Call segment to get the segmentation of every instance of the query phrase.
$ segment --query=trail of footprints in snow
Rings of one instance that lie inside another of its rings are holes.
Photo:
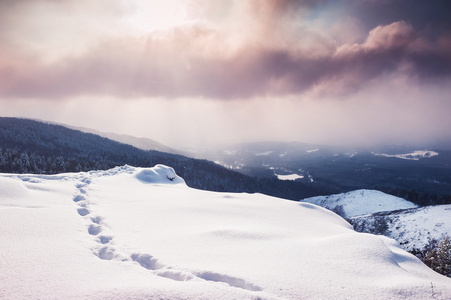
[[[135,261],[142,267],[151,271],[155,274],[159,276],[178,281],[202,280],[216,282],[221,282],[237,288],[245,289],[251,291],[261,291],[262,289],[256,285],[248,282],[243,279],[208,271],[189,272],[181,270],[177,270],[169,266],[164,265],[157,259],[151,255],[139,253],[133,253],[129,255],[122,253],[115,247],[112,235],[108,234],[109,228],[103,222],[103,218],[99,216],[92,216],[89,207],[89,201],[87,197],[87,192],[92,180],[90,175],[81,179],[76,185],[77,191],[74,196],[73,200],[77,205],[77,211],[80,216],[88,219],[88,233],[96,238],[97,245],[94,250],[95,255],[104,260]]]

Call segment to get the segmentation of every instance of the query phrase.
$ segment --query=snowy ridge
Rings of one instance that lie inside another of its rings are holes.
[[[451,232],[451,205],[440,205],[438,206],[430,206],[413,209],[399,211],[391,213],[383,213],[366,216],[351,218],[350,220],[359,231],[365,231],[368,229],[383,225],[385,232],[383,234],[398,241],[403,249],[409,251],[416,250],[422,250],[432,239],[441,240],[445,234],[449,235]]]
[[[394,241],[384,237],[354,232],[351,226],[336,214],[312,204],[288,201],[259,194],[214,193],[189,188],[172,168],[161,165],[151,168],[118,167],[110,170],[48,176],[0,174],[0,248],[2,256],[0,263],[0,299],[125,299],[310,299],[314,298],[357,299],[376,298],[380,299],[431,298],[431,281],[436,294],[443,298],[451,298],[451,280],[435,273],[413,256],[400,249]]]
[[[403,209],[415,208],[419,206],[411,202],[401,198],[386,194],[382,192],[374,190],[365,190],[363,189],[344,193],[326,196],[320,196],[303,199],[301,201],[315,204],[333,211],[339,213],[342,217],[347,218],[363,215],[366,215],[386,211],[391,211]]]
[[[391,155],[393,154],[388,154],[376,153],[372,152],[373,155],[378,156],[396,158],[408,160],[419,160],[425,158],[430,158],[439,155],[439,153],[434,151],[420,150],[418,150],[411,153],[401,154],[397,154]]]

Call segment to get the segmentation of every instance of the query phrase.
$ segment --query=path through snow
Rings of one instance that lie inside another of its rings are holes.
[[[170,266],[163,263],[151,254],[137,252],[129,253],[118,248],[113,239],[114,234],[108,226],[103,222],[104,218],[98,215],[93,215],[90,210],[89,191],[89,187],[93,180],[97,178],[122,174],[133,174],[134,168],[126,166],[108,171],[88,172],[76,184],[77,191],[74,196],[73,200],[76,204],[78,214],[86,220],[88,234],[95,237],[96,245],[93,250],[95,255],[103,260],[132,261],[136,262],[142,267],[150,271],[155,275],[178,281],[205,280],[203,281],[222,282],[231,286],[252,291],[261,291],[261,288],[243,279],[210,271],[191,271],[181,270]],[[150,170],[143,170],[136,174],[136,178],[145,183],[162,184],[171,184],[184,183],[183,179],[177,176],[173,169],[160,165],[158,165]]]

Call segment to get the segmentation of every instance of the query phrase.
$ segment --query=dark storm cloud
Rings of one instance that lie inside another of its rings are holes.
[[[165,31],[150,34],[145,38],[129,37],[104,39],[77,56],[68,56],[49,62],[35,55],[23,54],[7,47],[0,50],[0,94],[4,97],[40,97],[55,98],[84,95],[105,95],[121,97],[204,97],[220,99],[231,99],[261,96],[280,96],[303,93],[318,88],[323,92],[333,94],[356,92],[369,81],[398,71],[419,83],[430,80],[436,81],[451,75],[451,35],[444,35],[434,38],[404,21],[374,26],[362,43],[338,45],[330,36],[318,34],[304,28],[283,35],[300,10],[312,12],[331,4],[324,1],[296,1],[290,0],[264,1],[250,0],[236,4],[249,19],[238,42],[228,40],[235,34],[204,22],[194,22]],[[377,1],[354,1],[352,7],[363,20],[370,13],[374,19],[381,19],[377,12],[369,13],[371,7],[385,7]],[[386,5],[393,4],[392,19],[415,14],[401,11],[400,5],[406,1],[381,1]],[[414,7],[426,7],[417,1],[412,1]],[[427,23],[427,16],[420,22]]]
[[[341,85],[340,81],[345,78],[349,86],[343,86],[343,90],[356,89],[368,80],[396,70],[406,63],[409,67],[409,75],[422,79],[435,79],[451,75],[451,50],[448,38],[434,44],[424,41],[407,23],[398,22],[385,26],[380,26],[371,31],[364,43],[331,48],[329,53],[318,56],[308,53],[298,53],[296,48],[282,48],[248,45],[230,53],[223,53],[216,31],[200,26],[185,27],[174,31],[171,36],[162,38],[150,36],[144,44],[142,40],[131,38],[113,40],[103,43],[81,56],[47,65],[43,63],[29,62],[25,64],[13,63],[3,65],[1,76],[3,84],[0,91],[3,95],[29,97],[38,95],[42,97],[59,97],[69,95],[92,94],[105,94],[121,96],[165,96],[169,97],[202,96],[224,99],[249,97],[263,95],[284,95],[304,92],[319,84],[334,81]]]
[[[354,5],[347,6],[347,14],[356,16],[364,22],[370,29],[381,24],[388,24],[402,20],[411,24],[415,29],[436,37],[442,34],[450,33],[451,29],[451,1],[447,0],[435,0],[431,1],[419,0],[387,0],[383,1],[369,0],[359,0],[353,1]],[[341,5],[345,5],[347,1],[339,1]]]

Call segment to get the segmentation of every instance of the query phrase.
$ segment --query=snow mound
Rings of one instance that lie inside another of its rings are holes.
[[[318,205],[333,211],[345,218],[349,218],[357,216],[366,215],[386,211],[392,211],[396,210],[414,208],[418,207],[417,205],[402,198],[397,197],[374,190],[366,190],[362,189],[345,193],[326,196],[320,196],[303,199],[302,202],[306,202]]]
[[[0,199],[24,197],[28,195],[28,191],[22,180],[14,179],[15,178],[0,177]]]
[[[16,175],[0,174],[1,182],[6,182],[4,194],[11,188],[11,201],[21,199],[16,207],[8,207],[0,197],[0,267],[0,299],[263,299],[426,299],[438,294],[443,299],[451,299],[451,280],[432,271],[413,256],[399,248],[395,241],[385,237],[355,232],[346,221],[330,211],[313,204],[290,201],[258,194],[217,193],[197,190],[187,187],[171,168],[161,165],[147,169],[124,166],[105,171],[54,175]],[[23,186],[27,195],[22,198]]]
[[[185,182],[182,178],[178,176],[173,168],[163,165],[159,164],[155,166],[156,167],[143,169],[136,174],[136,178],[142,182],[146,183],[161,184],[185,184]]]

